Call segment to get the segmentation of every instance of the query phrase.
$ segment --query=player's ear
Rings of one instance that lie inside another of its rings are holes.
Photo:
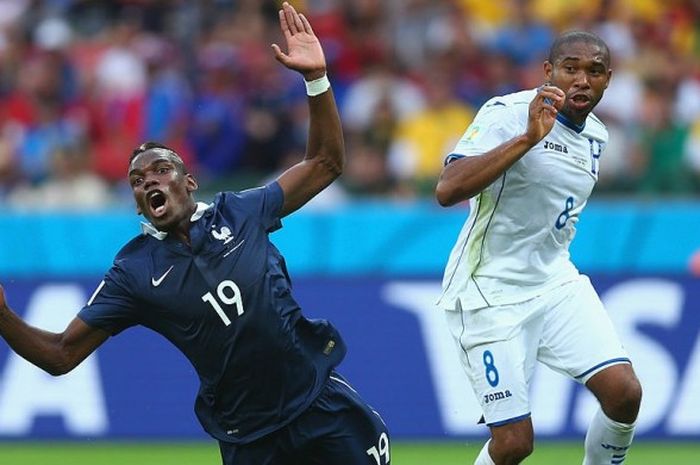
[[[137,203],[136,207],[136,211],[138,215],[142,215],[142,211],[139,205]]]
[[[195,178],[189,173],[187,173],[186,176],[186,186],[188,193],[192,193],[198,189],[198,184]]]
[[[552,75],[553,71],[553,64],[547,60],[548,61],[545,61],[543,66],[544,70],[545,81],[548,83],[551,82]]]

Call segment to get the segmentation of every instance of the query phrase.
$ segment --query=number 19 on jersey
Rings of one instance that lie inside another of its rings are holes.
[[[219,301],[224,305],[235,306],[238,316],[240,316],[244,313],[244,309],[240,289],[232,280],[225,280],[220,282],[216,290],[217,298],[210,292],[208,292],[202,296],[202,300],[210,304],[219,316],[226,326],[230,325],[231,321],[220,304]]]

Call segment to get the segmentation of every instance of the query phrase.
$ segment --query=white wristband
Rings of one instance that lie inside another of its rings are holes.
[[[316,79],[312,81],[308,81],[304,80],[306,87],[306,92],[308,96],[316,96],[326,92],[330,89],[330,81],[325,73],[324,76],[320,78]]]

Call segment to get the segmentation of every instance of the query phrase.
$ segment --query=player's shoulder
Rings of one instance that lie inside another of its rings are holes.
[[[536,94],[536,89],[530,89],[493,97],[486,102],[481,108],[494,108],[503,107],[507,108],[518,107],[523,105],[528,106]]]
[[[236,204],[241,202],[245,202],[247,198],[256,196],[263,195],[267,185],[258,186],[235,191],[222,191],[215,195],[214,204],[217,205],[224,203],[229,203]]]
[[[260,186],[250,188],[238,191],[227,191],[221,192],[216,195],[213,203],[216,210],[226,210],[239,213],[243,212],[258,215],[263,205],[282,205],[284,194],[279,183],[275,180]]]
[[[121,248],[117,254],[115,260],[121,260],[140,256],[145,250],[150,248],[150,240],[155,239],[144,233],[142,233],[134,237]]]
[[[216,206],[224,204],[239,205],[251,201],[251,199],[260,198],[274,193],[279,187],[277,181],[272,181],[272,182],[258,186],[235,191],[226,191],[220,192],[215,196],[214,203]]]
[[[608,141],[608,131],[606,126],[595,114],[591,112],[587,117],[585,130],[586,136],[597,140],[604,141]]]
[[[536,94],[536,90],[531,89],[493,97],[483,104],[479,111],[480,118],[500,118],[505,114],[514,114],[527,113],[530,103]]]
[[[151,251],[159,240],[145,233],[141,233],[133,238],[124,245],[116,254],[111,267],[107,274],[114,280],[121,282],[126,282],[130,281],[130,276],[138,275],[143,270],[147,268],[146,263],[151,255]]]
[[[123,270],[132,269],[138,269],[142,267],[143,261],[150,257],[152,249],[157,245],[158,239],[144,232],[133,238],[122,247],[116,255],[114,259],[114,266]]]
[[[257,203],[257,199],[264,195],[264,191],[265,185],[238,191],[224,191],[217,193],[214,197],[212,204],[214,210],[221,213],[230,212],[238,215],[251,209],[252,204]]]

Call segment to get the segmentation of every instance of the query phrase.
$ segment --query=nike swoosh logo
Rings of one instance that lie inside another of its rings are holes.
[[[223,255],[224,258],[231,254],[233,252],[241,246],[245,241],[245,239],[244,239]]]
[[[153,287],[158,287],[169,273],[173,269],[174,265],[170,265],[172,266],[158,279],[152,278],[152,283]]]

